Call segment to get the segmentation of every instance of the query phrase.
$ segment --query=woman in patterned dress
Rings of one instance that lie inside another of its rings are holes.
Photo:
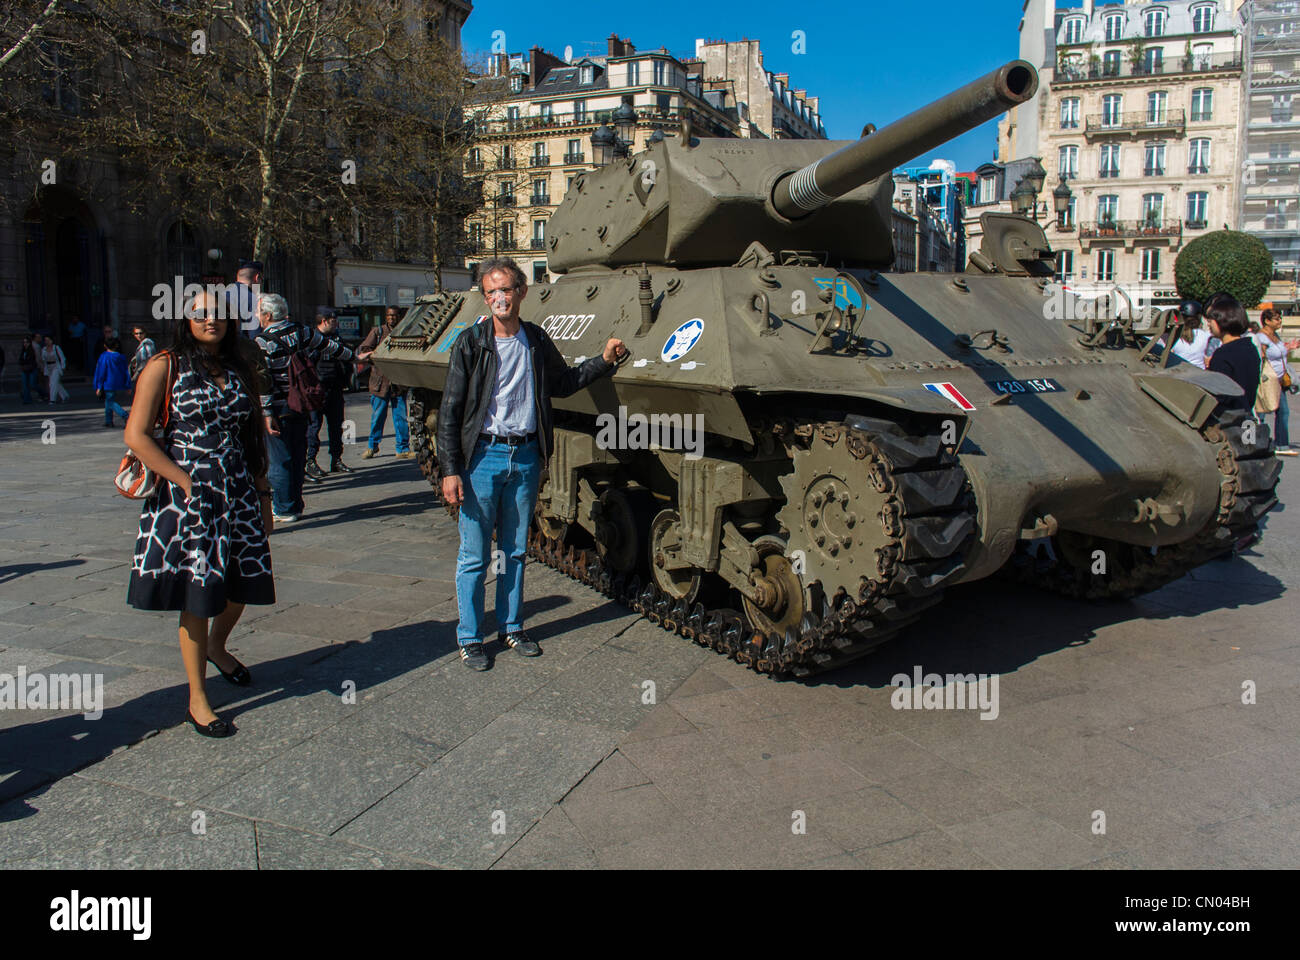
[[[224,649],[246,603],[273,604],[274,589],[267,535],[272,524],[263,421],[258,410],[256,379],[240,350],[238,324],[220,316],[216,298],[211,294],[194,299],[176,323],[172,348],[150,359],[140,376],[124,439],[142,462],[161,477],[156,493],[144,501],[128,591],[128,603],[142,610],[180,610],[179,639],[190,691],[187,719],[203,736],[227,737],[230,727],[213,712],[204,689],[206,662],[210,660],[228,681],[242,686],[252,682],[247,669]],[[170,380],[171,408],[165,436],[156,442],[152,431]]]

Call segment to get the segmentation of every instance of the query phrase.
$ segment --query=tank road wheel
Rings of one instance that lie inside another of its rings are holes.
[[[757,596],[753,601],[746,597],[742,598],[742,604],[749,623],[755,630],[777,637],[784,637],[788,629],[798,630],[805,611],[803,583],[786,553],[787,542],[776,536],[762,536],[752,542],[759,555],[759,564],[753,573]]]
[[[631,500],[625,492],[615,487],[605,490],[593,506],[593,517],[596,522],[595,540],[597,552],[605,568],[615,575],[632,573],[637,565],[638,543],[637,515]]]
[[[678,512],[670,508],[659,512],[652,521],[648,537],[649,565],[654,584],[674,601],[682,601],[690,605],[695,599],[701,586],[701,570],[684,562],[680,557],[681,540],[680,519]]]
[[[408,405],[411,447],[421,471],[431,485],[441,493],[441,474],[436,455],[436,436],[437,420],[440,398],[431,391],[417,388],[411,390]]]
[[[564,541],[568,534],[569,524],[561,519],[549,513],[549,508],[551,500],[550,489],[550,480],[548,476],[541,484],[535,508],[535,517],[539,531],[543,537],[554,545]]]

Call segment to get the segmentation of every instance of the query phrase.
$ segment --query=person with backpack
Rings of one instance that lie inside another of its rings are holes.
[[[291,321],[285,299],[277,294],[261,294],[256,302],[260,329],[254,340],[264,353],[270,392],[261,394],[261,405],[267,428],[268,475],[272,487],[274,520],[278,525],[300,520],[304,509],[302,495],[307,457],[307,431],[310,414],[324,406],[325,393],[315,372],[314,363],[321,360],[353,360],[354,352],[340,342],[323,336],[317,330]]]

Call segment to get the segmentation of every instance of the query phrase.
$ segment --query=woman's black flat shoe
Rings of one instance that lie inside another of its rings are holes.
[[[192,712],[187,711],[187,720],[200,735],[211,738],[226,738],[230,732],[229,724],[219,718],[206,725],[202,725],[193,717]]]
[[[251,676],[248,669],[236,659],[237,667],[233,672],[229,673],[225,672],[210,656],[207,661],[217,667],[223,678],[232,684],[238,686],[247,686],[251,684]]]

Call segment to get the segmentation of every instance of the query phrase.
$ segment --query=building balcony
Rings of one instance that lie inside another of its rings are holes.
[[[540,237],[531,237],[530,248],[532,250],[545,250],[545,239]]]
[[[1178,108],[1164,111],[1162,115],[1154,116],[1146,111],[1091,115],[1087,118],[1085,136],[1089,138],[1118,135],[1133,138],[1144,135],[1161,134],[1181,136],[1186,132],[1185,110]]]
[[[481,161],[466,161],[464,165],[464,172],[471,174],[480,173],[485,170],[485,164]]]
[[[549,194],[534,194],[530,196],[530,206],[543,206],[552,204]]]
[[[516,207],[516,198],[512,195],[499,195],[495,201],[496,205],[500,207]]]
[[[1207,220],[1188,220],[1184,223],[1187,230],[1203,230],[1207,228],[1208,224]]]
[[[578,152],[572,152],[564,154],[562,160],[562,164],[577,164],[584,163],[585,153],[580,151]]]
[[[535,154],[530,157],[530,167],[541,167],[548,166],[550,162],[550,158],[549,155],[539,155]]]
[[[1180,56],[1157,62],[1134,64],[1125,57],[1120,63],[1108,64],[1103,62],[1085,63],[1081,61],[1058,63],[1054,73],[1053,85],[1108,81],[1125,78],[1165,77],[1211,73],[1240,72],[1242,68],[1242,56],[1236,53],[1224,53],[1207,56]]]
[[[497,161],[497,169],[502,170],[513,170],[516,166],[516,160],[512,157],[503,157]]]
[[[1166,168],[1163,164],[1158,166],[1143,166],[1143,177],[1161,177],[1166,175]]]
[[[1159,221],[1137,220],[1117,220],[1094,222],[1080,222],[1079,227],[1080,240],[1133,239],[1181,238],[1183,225],[1181,220],[1167,218]]]
[[[1188,166],[1188,175],[1205,175],[1210,173],[1210,169],[1208,164],[1196,164]]]

